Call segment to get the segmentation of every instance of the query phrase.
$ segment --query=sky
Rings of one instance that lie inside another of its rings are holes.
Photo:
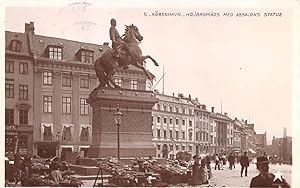
[[[256,133],[267,133],[268,143],[274,137],[283,137],[283,127],[287,127],[287,133],[291,137],[292,127],[292,19],[292,10],[288,8],[264,9],[245,8],[241,9],[206,7],[197,8],[193,7],[181,8],[117,8],[101,7],[91,3],[75,3],[71,1],[67,1],[64,6],[6,7],[5,12],[5,30],[19,32],[24,32],[25,24],[33,21],[35,25],[35,34],[98,44],[110,42],[108,33],[111,18],[115,18],[117,22],[117,28],[120,34],[124,34],[124,25],[133,24],[137,26],[144,39],[140,45],[144,55],[151,55],[161,66],[155,67],[151,61],[147,59],[147,67],[156,77],[156,82],[162,77],[164,68],[166,73],[164,80],[164,93],[168,95],[182,93],[187,97],[190,93],[192,98],[196,98],[210,110],[213,105],[216,112],[221,112],[226,112],[233,118],[245,119],[254,124]],[[185,16],[144,16],[155,12],[180,13]],[[220,14],[220,16],[187,16],[189,12],[198,13],[209,13]],[[260,17],[252,16],[236,16],[237,13],[259,13]],[[264,14],[270,12],[282,13],[282,16],[265,17]],[[161,80],[155,89],[162,93],[163,84]],[[233,13],[233,16],[223,16],[224,13]]]

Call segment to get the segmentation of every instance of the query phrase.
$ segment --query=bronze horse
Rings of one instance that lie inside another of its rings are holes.
[[[145,59],[149,58],[158,67],[158,63],[149,55],[143,56],[139,44],[143,39],[143,38],[139,32],[138,28],[132,24],[131,26],[126,26],[125,33],[123,36],[123,43],[119,47],[119,53],[121,57],[117,58],[112,55],[112,50],[108,50],[104,52],[102,56],[95,61],[94,65],[95,71],[100,83],[96,89],[107,86],[107,87],[111,87],[110,82],[116,89],[120,87],[115,83],[113,79],[112,79],[118,68],[126,68],[130,64],[140,69],[142,69],[148,78],[151,79],[149,72],[143,67],[143,63]]]

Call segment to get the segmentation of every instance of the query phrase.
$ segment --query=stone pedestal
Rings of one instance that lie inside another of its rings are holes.
[[[117,126],[115,123],[113,115],[116,111],[118,104],[123,115],[120,127],[120,158],[135,157],[142,157],[155,156],[155,147],[152,141],[152,107],[158,100],[153,92],[149,91],[109,88],[103,88],[93,92],[87,101],[92,107],[93,111],[92,134],[92,144],[88,152],[88,157],[97,158],[101,158],[110,156],[117,157]]]

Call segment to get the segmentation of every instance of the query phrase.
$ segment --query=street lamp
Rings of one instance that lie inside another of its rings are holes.
[[[117,156],[119,160],[120,158],[120,139],[119,136],[120,138],[120,133],[119,126],[120,128],[123,113],[121,111],[120,113],[120,108],[118,103],[117,107],[117,111],[113,114],[115,122],[117,126]]]
[[[57,153],[59,159],[59,147],[61,135],[60,132],[57,132],[56,136],[57,146]]]

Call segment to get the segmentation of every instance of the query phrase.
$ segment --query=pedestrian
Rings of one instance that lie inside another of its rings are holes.
[[[247,153],[245,150],[243,157],[242,155],[240,159],[241,171],[241,178],[243,175],[244,168],[245,170],[245,176],[247,176],[247,169],[249,166],[249,159],[247,155]]]
[[[224,166],[226,165],[226,154],[225,152],[222,156],[223,167]]]
[[[203,157],[201,161],[200,170],[200,178],[201,184],[208,184],[208,174],[207,163],[205,157]]]
[[[220,170],[220,166],[219,162],[220,162],[218,155],[219,154],[215,154],[215,169],[216,171],[218,167],[218,170]]]
[[[195,186],[196,185],[201,185],[201,181],[199,177],[200,177],[200,156],[196,155],[194,157],[193,155],[194,163],[192,167],[192,174],[191,185]]]
[[[224,163],[223,159],[224,161],[223,155],[221,152],[219,155],[219,165],[221,170],[223,170]]]
[[[205,156],[207,171],[208,169],[208,179],[211,179],[212,178],[211,165],[209,164],[211,164],[210,160],[209,155],[207,155]]]
[[[269,173],[269,161],[267,157],[265,156],[259,156],[261,157],[257,157],[257,161],[256,165],[259,172],[259,175],[256,176],[251,179],[250,187],[277,187],[288,188],[291,186],[281,177],[283,176],[277,177],[272,173]]]
[[[235,161],[233,154],[234,153],[230,153],[229,158],[228,156],[229,168],[231,171],[234,164],[234,159]]]

